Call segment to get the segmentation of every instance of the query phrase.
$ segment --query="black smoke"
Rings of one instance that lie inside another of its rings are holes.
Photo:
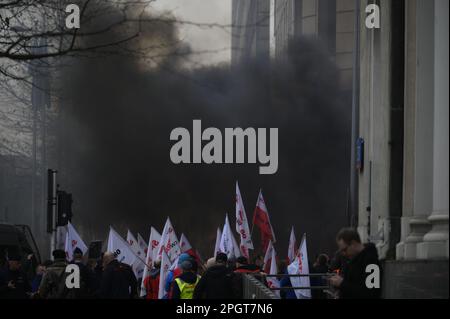
[[[105,239],[110,224],[123,232],[127,227],[148,237],[151,224],[161,231],[166,218],[170,216],[178,235],[184,232],[205,258],[212,254],[217,226],[222,227],[226,212],[234,229],[235,180],[239,181],[248,219],[251,220],[259,189],[262,188],[277,238],[276,248],[281,258],[285,258],[290,228],[295,226],[298,241],[303,233],[307,232],[310,255],[334,251],[334,235],[346,222],[350,135],[350,104],[346,95],[339,90],[338,72],[331,58],[315,40],[298,38],[291,41],[287,61],[267,64],[256,59],[237,66],[226,65],[190,70],[182,67],[182,62],[189,54],[189,48],[184,45],[178,48],[184,54],[168,53],[149,69],[139,58],[125,55],[107,55],[75,58],[63,72],[64,98],[61,103],[61,120],[59,169],[65,187],[74,193],[74,223],[81,226],[87,238]],[[279,167],[276,175],[259,175],[258,165],[205,165],[175,165],[170,161],[169,152],[173,143],[169,139],[170,132],[177,127],[192,129],[192,119],[201,119],[203,128],[213,126],[222,130],[226,127],[279,127]],[[176,40],[176,26],[164,24],[161,30],[141,35]],[[255,229],[254,242],[259,244],[259,235]]]

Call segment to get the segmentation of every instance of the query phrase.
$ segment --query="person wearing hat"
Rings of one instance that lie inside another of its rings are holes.
[[[194,260],[192,259],[190,260],[188,259],[183,261],[180,265],[181,271],[182,269],[182,274],[177,277],[172,284],[171,289],[169,293],[170,299],[193,299],[194,290],[200,279],[200,276],[197,275],[195,269]]]
[[[208,268],[203,275],[196,286],[194,292],[194,299],[234,299],[237,297],[233,291],[232,283],[234,275],[231,269],[227,268],[227,263],[228,259],[226,254],[222,253],[217,253],[214,265]]]
[[[167,275],[165,285],[165,290],[166,292],[170,292],[171,286],[175,279],[176,278],[182,274],[181,264],[185,261],[188,260],[192,260],[192,258],[189,254],[185,253],[183,253],[179,255],[176,268],[172,270],[171,269]]]
[[[63,284],[65,287],[65,272],[67,264],[66,259],[66,254],[64,250],[57,249],[52,252],[53,259],[53,263],[47,269],[43,276],[38,292],[39,297],[45,299],[54,299],[65,298],[62,296],[63,288]]]
[[[19,254],[13,253],[7,256],[7,263],[5,267],[0,271],[0,299],[28,299],[31,293],[31,286],[27,278],[26,274],[22,271],[21,257]]]

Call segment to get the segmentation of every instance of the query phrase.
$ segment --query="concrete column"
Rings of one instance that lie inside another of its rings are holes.
[[[405,114],[405,152],[412,148],[410,154],[405,154],[405,163],[412,162],[410,166],[405,166],[405,190],[410,192],[412,203],[412,215],[408,220],[408,225],[402,225],[407,228],[408,233],[403,246],[403,259],[416,259],[418,243],[422,242],[424,236],[430,229],[430,224],[428,220],[428,216],[432,210],[433,194],[433,109],[430,105],[434,99],[434,48],[434,2],[429,0],[416,0],[407,3],[408,14],[407,19],[407,71],[412,73],[411,68],[415,71],[412,78],[407,77],[406,98],[407,106]],[[406,171],[409,167],[413,171]],[[412,140],[412,145],[407,142]],[[408,174],[412,174],[410,180]]]
[[[449,221],[449,94],[448,90],[449,84],[449,4],[447,0],[435,0],[434,61],[434,116],[433,171],[433,210],[428,219],[432,225],[432,229],[424,237],[424,242],[417,245],[417,258],[422,259],[445,258],[449,258],[449,229],[448,225]]]

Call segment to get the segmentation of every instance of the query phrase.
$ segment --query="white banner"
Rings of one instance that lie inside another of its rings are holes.
[[[218,226],[216,233],[216,240],[214,249],[214,253],[213,257],[215,257],[220,250],[220,240],[221,242],[222,233],[219,227]]]
[[[118,261],[132,266],[135,261],[136,261],[137,257],[136,255],[127,242],[111,227],[109,233],[107,251],[114,253]]]
[[[240,250],[245,257],[249,259],[249,254],[248,250],[254,248],[252,242],[246,214],[245,209],[239,187],[236,181],[236,230],[240,237]]]
[[[133,270],[137,279],[138,279],[142,278],[144,270],[144,265],[143,260],[145,260],[144,252],[140,249],[138,242],[130,230],[128,230],[127,235],[127,241],[133,251],[137,256],[138,257],[133,264],[132,267]]]
[[[165,224],[158,250],[158,256],[162,256],[163,249],[167,254],[171,261],[177,258],[178,255],[180,255],[181,251],[179,244],[179,242],[174,229],[171,223],[170,218],[167,218],[166,224]]]
[[[293,275],[294,274],[309,274],[309,269],[307,249],[306,239],[306,235],[304,235],[300,247],[299,252],[292,263],[288,267],[288,273]],[[308,275],[303,277],[291,277],[290,279],[293,287],[310,287],[310,279]],[[311,299],[311,289],[295,289],[295,293],[298,299]]]
[[[166,294],[167,293],[165,290],[165,285],[167,277],[171,264],[170,258],[169,257],[163,249],[161,256],[161,260],[160,279],[159,284],[158,299],[162,299]]]
[[[151,227],[150,235],[149,239],[147,252],[145,262],[146,260],[146,265],[144,265],[143,278],[141,285],[140,296],[143,297],[146,295],[146,291],[144,285],[144,281],[151,269],[148,267],[153,267],[154,262],[157,257],[158,253],[157,248],[158,250],[160,239],[161,241],[161,236],[157,230],[153,227]]]
[[[278,275],[278,269],[276,261],[276,253],[274,248],[273,247],[271,254],[271,261],[269,274],[272,275]],[[280,284],[278,279],[275,277],[267,277],[267,283],[269,288],[280,288]],[[280,297],[280,291],[278,290],[272,290],[274,294]]]
[[[68,222],[67,226],[67,230],[65,240],[65,250],[68,262],[73,260],[73,251],[78,247],[82,252],[84,256],[88,250],[88,248],[77,232],[76,230],[70,222]]]

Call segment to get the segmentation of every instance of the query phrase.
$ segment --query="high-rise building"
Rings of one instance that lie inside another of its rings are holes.
[[[231,59],[233,64],[235,65],[249,59],[257,58],[261,61],[269,63],[270,55],[270,0],[232,0],[232,54]]]

